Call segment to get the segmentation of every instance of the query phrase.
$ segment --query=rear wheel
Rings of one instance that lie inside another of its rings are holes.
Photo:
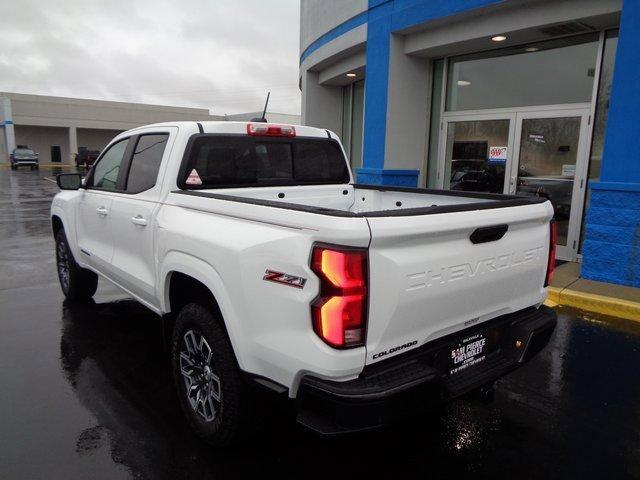
[[[96,274],[89,270],[81,268],[76,262],[68,245],[64,229],[60,229],[55,236],[56,244],[56,263],[58,276],[63,293],[68,300],[74,301],[78,301],[90,299],[94,294],[97,288],[98,278]]]
[[[215,446],[227,446],[235,443],[242,437],[248,414],[246,406],[248,393],[243,383],[233,350],[218,316],[213,314],[211,310],[194,302],[182,308],[179,313],[173,330],[171,355],[173,375],[182,409],[194,431],[207,442]]]

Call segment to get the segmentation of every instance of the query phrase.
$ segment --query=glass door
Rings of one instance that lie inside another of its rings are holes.
[[[454,190],[496,193],[506,193],[509,187],[509,177],[507,173],[510,169],[509,162],[513,155],[513,145],[515,114],[481,114],[477,115],[448,116],[444,119],[444,141],[440,145],[439,184],[441,188]]]
[[[548,198],[554,207],[558,231],[558,258],[573,261],[577,258],[577,247],[584,196],[587,165],[587,147],[586,143],[589,109],[567,110],[517,113],[514,159],[510,166],[509,179],[509,193],[527,196],[540,196]]]

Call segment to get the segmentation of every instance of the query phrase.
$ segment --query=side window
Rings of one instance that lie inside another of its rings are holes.
[[[94,168],[92,186],[98,188],[109,190],[115,190],[117,182],[119,171],[129,139],[124,139],[111,146],[104,154]]]
[[[125,191],[133,193],[138,193],[152,188],[156,183],[159,170],[164,151],[168,138],[169,134],[152,134],[148,135],[141,135],[138,140],[132,158]]]

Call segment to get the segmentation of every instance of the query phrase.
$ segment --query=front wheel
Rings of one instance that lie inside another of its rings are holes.
[[[89,300],[97,290],[98,278],[96,274],[89,270],[81,268],[76,262],[68,245],[64,229],[60,229],[56,234],[55,238],[56,242],[56,263],[58,276],[63,293],[68,300],[73,301]]]
[[[218,447],[234,444],[241,438],[246,425],[248,413],[246,407],[248,392],[244,386],[231,344],[218,316],[213,314],[211,310],[194,302],[182,308],[178,314],[173,332],[171,355],[173,375],[182,409],[194,431],[207,442]]]

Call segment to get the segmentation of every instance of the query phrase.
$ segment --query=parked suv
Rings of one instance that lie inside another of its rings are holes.
[[[38,153],[36,153],[25,145],[19,145],[10,155],[11,170],[16,170],[20,166],[30,166],[31,170],[38,169],[39,163],[39,158]]]

